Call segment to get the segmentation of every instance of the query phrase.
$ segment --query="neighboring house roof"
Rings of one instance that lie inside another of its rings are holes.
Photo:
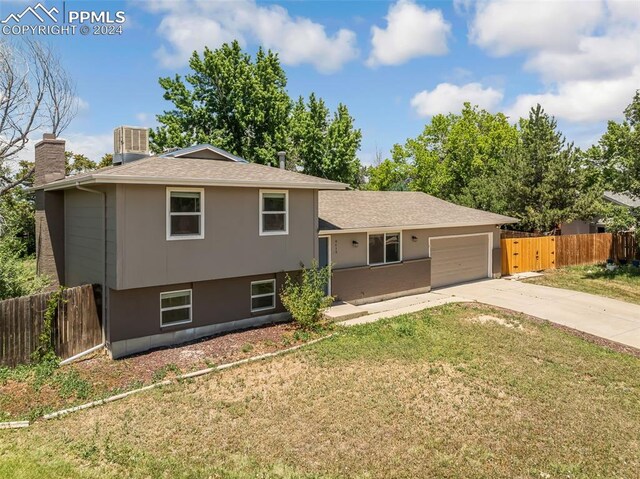
[[[622,193],[617,193],[606,191],[603,196],[605,200],[607,200],[611,202],[622,206],[626,206],[630,208],[640,208],[640,198],[635,198],[630,195]]]
[[[342,230],[351,231],[362,231],[389,228],[423,228],[504,224],[517,222],[518,219],[457,205],[420,192],[372,191],[319,191],[319,222],[321,231],[333,232]]]
[[[180,149],[176,149],[165,152],[156,156],[161,157],[173,157],[178,158],[186,156],[194,158],[198,158],[197,154],[199,153],[212,152],[228,160],[243,163],[248,163],[248,161],[238,156],[232,154],[222,149],[207,143],[205,144],[200,144]],[[203,159],[210,159],[208,156],[199,158]]]
[[[148,184],[186,186],[226,186],[249,187],[327,189],[346,189],[348,185],[295,172],[253,163],[245,163],[233,161],[212,161],[208,159],[161,157],[150,157],[128,163],[79,174],[46,184],[42,187],[46,190],[64,189],[78,185],[103,184]]]

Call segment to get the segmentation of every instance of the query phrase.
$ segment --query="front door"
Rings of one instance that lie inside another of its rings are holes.
[[[323,268],[330,264],[330,237],[324,236],[319,238],[319,261],[318,267]],[[329,279],[329,283],[326,285],[325,290],[326,294],[329,295],[331,290],[331,279]]]

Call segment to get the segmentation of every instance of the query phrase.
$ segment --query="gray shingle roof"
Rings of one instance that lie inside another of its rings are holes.
[[[253,163],[248,163],[185,158],[161,157],[151,157],[117,166],[113,166],[94,171],[76,175],[44,185],[45,189],[60,189],[80,184],[123,183],[138,184],[161,184],[187,186],[234,186],[327,189],[345,189],[348,185],[295,172]]]
[[[192,153],[198,152],[204,150],[210,150],[216,153],[233,161],[244,163],[248,163],[248,161],[238,156],[232,154],[223,149],[219,148],[207,143],[203,144],[199,144],[184,148],[177,149],[173,150],[157,155],[157,156],[162,157],[180,157]]]
[[[635,198],[628,194],[622,193],[617,193],[606,191],[603,196],[607,200],[616,204],[632,208],[636,208],[640,207],[640,198]]]
[[[319,191],[319,208],[320,230],[361,230],[392,227],[419,227],[489,225],[495,224],[516,223],[518,219],[457,205],[420,192],[370,191]]]

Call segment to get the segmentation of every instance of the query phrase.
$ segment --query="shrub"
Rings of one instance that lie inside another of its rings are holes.
[[[297,280],[288,275],[286,276],[285,283],[280,293],[280,297],[283,304],[292,316],[294,320],[304,329],[318,329],[321,325],[322,312],[333,303],[333,297],[326,295],[325,289],[329,281],[331,271],[330,266],[319,268],[315,260],[310,268],[302,270],[301,277]]]
[[[49,282],[47,278],[36,274],[33,260],[22,258],[12,248],[11,243],[0,237],[0,300],[15,297],[23,296],[33,294],[41,291],[47,286]]]

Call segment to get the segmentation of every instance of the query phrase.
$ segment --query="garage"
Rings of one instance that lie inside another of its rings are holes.
[[[478,234],[476,235],[456,236],[430,238],[429,245],[431,260],[431,284],[432,288],[470,281],[485,278],[490,276],[489,234]]]

